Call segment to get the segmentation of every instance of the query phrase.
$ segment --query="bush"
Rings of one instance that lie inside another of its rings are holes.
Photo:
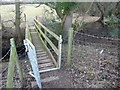
[[[120,32],[120,28],[119,30],[120,24],[119,25],[120,19],[115,16],[116,15],[112,15],[109,17],[109,21],[105,22],[105,24],[108,28],[110,31],[111,38],[112,37],[118,37],[118,32]]]

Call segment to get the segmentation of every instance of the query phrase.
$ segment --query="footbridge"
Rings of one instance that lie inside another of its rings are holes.
[[[29,26],[27,23],[26,25],[25,38],[24,43],[26,50],[30,63],[32,71],[29,72],[30,75],[34,77],[37,83],[39,88],[42,88],[40,76],[41,73],[51,71],[60,69],[61,65],[61,57],[62,41],[62,36],[60,35],[58,35],[53,32],[46,27],[41,23],[38,20],[34,19],[34,26]]]

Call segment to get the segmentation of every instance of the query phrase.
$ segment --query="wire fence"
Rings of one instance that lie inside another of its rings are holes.
[[[96,38],[100,39],[104,39],[116,41],[117,39],[117,41],[120,40],[120,39],[116,38],[105,37],[92,35],[83,33],[76,31],[74,31],[75,33],[86,36]]]
[[[80,47],[81,46],[88,46],[92,47],[91,46],[96,48],[100,48],[103,49],[101,48],[108,50],[110,48],[115,48],[116,49],[116,53],[117,53],[118,43],[120,40],[119,38],[115,38],[107,37],[99,36],[88,34],[76,31],[74,31],[75,35],[73,38],[73,49],[76,49],[76,46]],[[79,48],[78,51],[80,51]]]
[[[18,54],[18,58],[20,58],[24,56],[25,54],[25,48],[24,47],[22,48],[18,51],[17,52]],[[11,47],[10,48],[7,52],[0,60],[0,62],[6,58],[10,53]]]
[[[83,33],[76,31],[73,32],[77,34],[73,37],[72,53],[71,58],[72,59],[71,64],[72,65],[74,70],[76,70],[76,72],[74,72],[74,81],[78,83],[78,85],[81,85],[81,80],[83,85],[86,87],[92,87],[92,83],[95,82],[94,86],[98,84],[95,83],[99,82],[100,79],[102,83],[103,82],[107,82],[112,86],[118,87],[118,70],[117,68],[119,67],[118,50],[118,41],[120,40],[119,38],[115,38],[99,36],[88,34]],[[104,87],[109,87],[105,84],[103,84]],[[87,84],[89,86],[86,86],[86,82]]]
[[[7,55],[8,57],[9,52],[10,54],[11,47],[7,52],[0,60],[0,63]]]

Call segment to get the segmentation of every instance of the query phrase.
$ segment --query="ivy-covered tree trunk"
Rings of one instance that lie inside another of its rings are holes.
[[[20,4],[19,0],[16,0],[15,5],[15,12],[16,10],[15,14],[16,12],[15,23],[15,28],[16,32],[17,40],[21,41],[22,40],[20,28]]]
[[[63,21],[63,30],[70,30],[68,29],[72,27],[72,17],[73,19],[72,14],[69,15],[66,15],[64,20]]]
[[[63,30],[70,30],[68,29],[72,27],[72,21],[73,15],[72,11],[74,10],[76,3],[70,2],[57,2],[56,5],[56,9],[55,7],[56,12],[61,19],[62,26]]]
[[[101,14],[100,18],[96,21],[99,22],[102,24],[103,24],[104,18],[104,12],[100,6],[98,2],[96,2],[97,7]]]

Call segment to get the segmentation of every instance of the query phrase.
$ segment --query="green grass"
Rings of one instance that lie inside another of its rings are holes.
[[[15,16],[14,12],[11,12],[15,10],[15,9],[14,5],[1,5],[0,11],[1,13],[1,17],[2,21],[5,21],[10,20],[15,17]]]
[[[24,18],[23,19],[24,15],[25,12],[27,19],[27,21],[32,22],[33,22],[33,19],[37,16],[41,17],[41,18],[45,17],[49,18],[47,17],[51,16],[48,12],[48,14],[47,16],[45,11],[47,11],[45,10],[51,11],[49,7],[45,5],[44,4],[39,7],[35,8],[37,6],[35,3],[34,5],[30,4],[31,5],[27,4],[26,5],[22,5],[20,6],[24,8],[21,9],[22,13],[21,16],[23,20]],[[15,20],[15,12],[11,12],[14,11],[15,11],[15,5],[2,5],[0,6],[1,8],[0,7],[1,17],[2,21],[13,20]],[[7,26],[12,26],[12,23],[10,22],[6,22],[8,23],[4,23],[6,27]]]

